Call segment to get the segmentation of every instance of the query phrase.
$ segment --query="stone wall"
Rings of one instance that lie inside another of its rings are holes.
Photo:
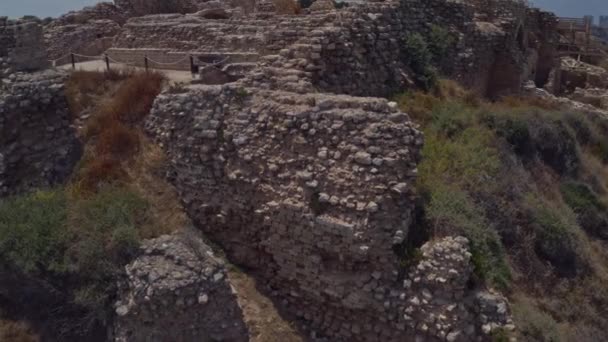
[[[429,249],[428,258],[441,260],[441,268],[436,260],[412,274],[409,282],[401,283],[399,259],[392,248],[407,239],[412,219],[416,170],[422,138],[407,115],[398,111],[395,104],[382,99],[303,92],[299,94],[285,91],[297,86],[299,78],[277,78],[277,87],[284,91],[265,89],[268,80],[255,80],[258,74],[268,75],[263,68],[238,82],[215,86],[197,85],[185,89],[183,93],[164,93],[157,99],[145,126],[147,131],[165,148],[170,160],[169,178],[175,185],[190,216],[208,237],[222,246],[231,260],[252,270],[277,298],[281,305],[306,323],[315,339],[334,341],[399,341],[417,337],[431,341],[444,339],[451,333],[451,341],[468,341],[471,336],[481,336],[510,323],[506,306],[502,300],[504,310],[482,323],[477,302],[454,309],[473,294],[465,289],[471,268],[466,239],[446,240],[445,247]]]
[[[415,194],[414,187],[422,136],[406,114],[398,111],[395,104],[378,98],[348,96],[389,95],[404,88],[413,76],[406,64],[403,43],[412,32],[427,33],[430,23],[442,25],[459,38],[443,71],[484,94],[496,95],[519,90],[527,79],[535,77],[539,47],[547,41],[538,13],[532,14],[518,2],[490,14],[478,9],[479,4],[434,0],[405,0],[401,2],[370,3],[336,11],[316,12],[302,16],[254,15],[239,19],[208,20],[192,15],[151,16],[130,20],[115,43],[126,51],[154,49],[220,56],[230,53],[259,55],[256,66],[245,68],[237,82],[226,75],[230,62],[209,73],[219,85],[192,85],[179,93],[164,93],[157,100],[145,128],[166,151],[170,160],[169,179],[174,183],[189,214],[209,238],[223,246],[230,259],[253,270],[284,307],[305,322],[313,339],[325,341],[376,341],[429,340],[467,341],[487,339],[496,328],[514,329],[505,299],[496,293],[467,288],[472,269],[467,239],[453,238],[430,242],[422,248],[423,260],[403,279],[395,248],[407,240],[411,225]]]
[[[252,15],[237,19],[211,20],[195,15],[172,15],[143,17],[130,20],[116,40],[115,47],[125,49],[141,49],[160,48],[191,53],[218,52],[252,52],[264,56],[280,55],[298,63],[295,67],[311,73],[311,81],[315,87],[324,91],[362,96],[387,96],[401,90],[411,82],[413,72],[402,62],[407,59],[406,40],[414,32],[425,34],[433,24],[447,28],[458,40],[449,53],[450,57],[442,68],[444,73],[483,94],[492,96],[519,91],[527,79],[535,76],[539,55],[550,56],[553,43],[545,33],[550,31],[551,15],[535,10],[528,9],[518,2],[507,1],[496,11],[489,13],[482,4],[455,2],[440,0],[406,0],[398,2],[368,3],[335,11],[315,12],[299,16],[277,15]],[[534,38],[535,45],[530,44],[529,35],[538,31]],[[543,71],[544,78],[548,72],[546,67]]]
[[[99,20],[89,20],[84,23],[72,24],[58,24],[53,23],[45,28],[45,40],[48,47],[48,52],[49,58],[56,61],[56,65],[69,64],[71,61],[68,54],[73,53],[90,56],[98,56],[111,47],[113,39],[120,31],[120,27],[118,23],[114,21],[105,19]]]
[[[200,0],[114,0],[115,4],[120,8],[126,11],[131,16],[141,16],[150,14],[169,13],[187,13],[196,12],[198,9],[198,4],[206,1]]]
[[[33,21],[13,20],[9,20],[5,17],[0,17],[0,79],[16,71],[32,71],[41,69],[49,65],[44,47],[41,25]]]
[[[94,6],[86,7],[80,10],[70,12],[54,20],[44,27],[44,34],[47,51],[50,59],[55,61],[56,65],[66,64],[72,62],[67,54],[74,53],[92,56],[99,55],[112,46],[113,38],[120,32],[120,26],[124,24],[128,17],[124,10],[111,3],[103,2]]]
[[[80,156],[80,143],[71,124],[71,119],[64,93],[64,83],[66,75],[52,71],[32,74],[13,74],[5,79],[0,87],[0,196],[27,191],[34,188],[51,186],[64,181],[71,173],[72,169]]]
[[[201,239],[194,234],[176,233],[143,242],[141,247],[142,255],[126,266],[126,276],[120,287],[118,299],[115,305],[116,317],[114,324],[114,342],[189,341],[222,341],[245,342],[249,341],[249,333],[243,320],[243,316],[235,295],[228,281],[224,264]]]

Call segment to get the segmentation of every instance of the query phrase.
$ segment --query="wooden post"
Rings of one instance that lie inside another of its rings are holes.
[[[107,71],[110,72],[110,63],[109,58],[107,54],[103,54],[105,55],[105,59],[106,63]]]
[[[147,55],[144,57],[145,71],[148,72],[148,68],[149,68],[148,64],[148,60]]]
[[[71,61],[73,69],[75,70],[75,57],[74,53],[72,53],[70,54],[71,58]]]

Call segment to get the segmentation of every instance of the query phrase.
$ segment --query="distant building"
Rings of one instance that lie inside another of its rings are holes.
[[[588,22],[590,27],[593,26],[594,22],[594,16],[592,15],[586,15],[585,14],[584,19],[587,24]]]
[[[608,29],[608,15],[604,15],[599,17],[599,24],[600,28],[604,29]]]

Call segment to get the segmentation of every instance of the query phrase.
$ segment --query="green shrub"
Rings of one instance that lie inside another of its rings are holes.
[[[606,214],[606,205],[602,203],[589,187],[584,184],[575,182],[566,182],[561,185],[560,189],[564,200],[575,213],[577,217],[577,221],[583,229],[594,236],[604,239],[608,239],[608,218]]]
[[[71,317],[69,322],[59,322],[65,331],[85,330],[107,319],[109,303],[115,291],[116,278],[122,267],[135,255],[139,242],[138,226],[147,218],[147,203],[128,190],[111,187],[107,187],[86,198],[79,198],[62,189],[38,192],[9,198],[0,202],[0,257],[19,278],[22,273],[32,277],[46,291],[49,298],[56,298],[58,294],[69,301],[62,310],[66,310],[73,315],[77,312],[77,317]],[[28,295],[25,291],[22,298],[14,301],[28,300]],[[54,307],[48,307],[48,315],[53,316]],[[72,304],[77,307],[68,309]]]
[[[482,119],[487,126],[492,129],[495,130],[498,136],[502,137],[512,146],[515,153],[521,156],[528,156],[531,154],[533,145],[532,138],[528,127],[528,123],[521,117],[515,116],[491,114],[485,113]]]
[[[431,60],[434,65],[439,66],[444,62],[450,49],[455,43],[455,37],[446,29],[438,25],[432,24],[428,36],[428,46],[431,56]]]
[[[538,120],[530,121],[531,132],[536,152],[539,158],[561,175],[572,175],[576,173],[580,165],[580,160],[578,152],[576,139],[570,131],[561,120],[549,121],[539,118]]]
[[[548,342],[559,342],[563,340],[559,331],[557,322],[548,314],[542,311],[531,303],[525,300],[519,300],[513,302],[511,306],[514,320],[519,330],[526,340]]]
[[[425,125],[432,121],[432,112],[436,106],[442,103],[440,99],[432,95],[420,92],[405,92],[405,93],[395,96],[394,101],[398,103],[400,109],[408,114],[412,119],[418,123]]]
[[[531,225],[536,235],[535,242],[535,247],[537,254],[550,262],[561,276],[572,277],[582,272],[586,266],[586,261],[581,249],[579,240],[576,233],[579,228],[576,222],[575,218],[571,217],[570,213],[567,208],[557,207],[547,202],[530,195],[526,198],[526,202],[531,212]]]
[[[433,108],[432,115],[432,122],[430,126],[448,137],[452,137],[462,132],[467,128],[474,126],[476,119],[475,109],[458,102],[447,102]]]
[[[580,166],[580,160],[578,148],[578,142],[574,132],[566,123],[562,114],[545,112],[536,108],[528,108],[508,110],[492,108],[482,115],[481,121],[488,127],[495,130],[496,134],[503,137],[512,145],[514,150],[524,161],[539,160],[546,164],[561,175],[575,175]]]
[[[565,121],[571,129],[580,145],[588,147],[592,154],[599,158],[604,163],[608,163],[608,140],[606,137],[608,134],[608,125],[605,120],[586,116],[580,113],[565,113]]]
[[[593,146],[591,150],[593,154],[599,158],[603,163],[608,163],[608,141],[604,140],[600,140],[602,141],[599,141]]]
[[[510,340],[510,334],[504,328],[500,328],[495,330],[491,332],[491,338],[492,342],[509,342]]]
[[[490,223],[486,220],[483,210],[477,206],[469,196],[464,192],[447,185],[438,185],[431,190],[431,198],[427,208],[427,215],[435,234],[444,235],[462,234],[470,240],[471,246],[472,259],[476,273],[480,279],[484,279],[496,286],[503,288],[508,287],[511,277],[500,239]]]
[[[35,275],[46,271],[57,272],[62,272],[66,270],[64,255],[70,237],[67,228],[67,205],[65,193],[58,190],[41,191],[23,196],[10,198],[0,201],[0,258],[28,274]]]
[[[464,129],[454,136],[449,138],[433,129],[428,129],[425,133],[425,144],[422,151],[423,161],[419,166],[419,180],[422,185],[431,189],[435,183],[440,182],[447,184],[456,184],[466,189],[474,189],[478,190],[489,189],[493,184],[487,180],[492,179],[497,173],[500,168],[499,151],[492,145],[494,137],[489,130],[473,126]],[[445,124],[441,124],[439,129],[446,131]]]
[[[426,90],[433,88],[437,82],[437,71],[432,65],[433,56],[425,39],[420,33],[415,33],[408,36],[405,43],[406,62],[412,70],[414,72],[418,86],[419,86]]]

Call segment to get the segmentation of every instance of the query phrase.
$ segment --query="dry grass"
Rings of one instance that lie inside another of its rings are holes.
[[[434,109],[446,101],[459,101],[466,105],[473,107],[477,107],[482,104],[482,100],[477,94],[472,91],[466,90],[460,86],[457,82],[451,80],[441,79],[431,91],[427,93],[419,91],[411,93],[406,93],[395,98],[400,108],[410,115],[415,121],[424,125],[432,120],[431,115]]]
[[[302,13],[302,9],[299,3],[293,0],[272,0],[278,14],[297,15]]]
[[[157,95],[161,90],[163,83],[163,75],[155,73],[135,73],[131,72],[125,80],[117,79],[118,83],[115,89],[107,89],[106,99],[97,104],[96,113],[88,120],[83,133],[86,142],[85,153],[80,170],[72,187],[72,191],[78,195],[85,195],[96,191],[102,186],[108,184],[121,184],[149,202],[151,218],[139,230],[142,238],[150,238],[171,232],[188,224],[188,220],[181,206],[175,190],[164,180],[164,155],[161,149],[155,145],[141,132],[139,124],[149,112]],[[100,79],[99,75],[81,75],[84,89],[90,85],[89,80]]]
[[[273,302],[259,291],[255,279],[243,273],[236,270],[232,266],[229,270],[228,276],[231,284],[235,287],[236,291],[237,300],[243,311],[244,319],[251,332],[250,342],[302,342],[306,340],[290,322],[287,318],[292,318],[281,316]]]
[[[608,204],[608,165],[604,163],[595,156],[595,154],[586,150],[581,152],[581,159],[584,166],[581,171],[580,178],[592,187],[595,192],[598,193],[604,202]]]
[[[127,126],[119,121],[110,121],[108,125],[100,132],[95,145],[95,154],[101,156],[106,156],[117,159],[122,159],[134,155],[139,148],[139,137],[136,130]]]
[[[534,107],[543,109],[548,110],[559,110],[559,105],[542,98],[533,97],[507,96],[502,98],[498,105],[507,108],[527,108]]]
[[[100,157],[85,163],[86,164],[80,171],[74,184],[74,190],[81,193],[93,192],[101,186],[99,185],[116,183],[122,180],[125,180],[128,174],[126,172],[123,168],[120,161],[114,158]]]
[[[141,147],[141,136],[138,125],[150,111],[154,100],[162,89],[164,78],[160,73],[141,73],[130,73],[120,83],[109,99],[98,104],[96,108],[96,112],[88,121],[84,129],[83,135],[87,144],[84,161],[76,183],[79,190],[86,192],[96,191],[100,184],[111,183],[123,180],[129,175],[125,170],[125,163],[136,156]],[[104,77],[110,77],[92,73],[81,75],[74,81],[74,85],[82,82],[82,89],[86,90],[93,82],[98,81]],[[115,76],[114,80],[120,81],[120,76]]]
[[[0,320],[0,341],[13,342],[39,342],[40,338],[35,334],[34,334],[29,325],[23,322],[16,322],[12,321]]]
[[[122,82],[111,99],[98,108],[94,117],[87,124],[84,135],[88,138],[92,137],[100,133],[107,126],[112,122],[117,122],[130,125],[136,124],[142,120],[149,112],[156,97],[161,91],[164,78],[162,74],[156,73],[137,73],[132,75]]]
[[[130,163],[124,167],[129,179],[129,187],[136,193],[147,200],[150,206],[150,212],[151,220],[142,230],[142,238],[149,238],[169,233],[189,224],[189,220],[180,204],[178,196],[174,188],[164,180],[165,164],[165,156],[162,150],[156,145],[149,141],[144,135],[140,136],[141,146],[140,150]]]
[[[119,72],[113,71],[107,72],[75,71],[71,75],[66,84],[66,96],[68,100],[68,105],[72,114],[77,115],[88,109],[92,108],[95,104],[99,102],[100,97],[109,92],[116,83],[125,79],[132,73],[128,72]]]
[[[442,79],[438,81],[437,85],[433,91],[434,95],[444,100],[457,99],[470,106],[475,107],[481,105],[481,99],[478,94],[473,91],[465,89],[456,82],[451,80]]]

